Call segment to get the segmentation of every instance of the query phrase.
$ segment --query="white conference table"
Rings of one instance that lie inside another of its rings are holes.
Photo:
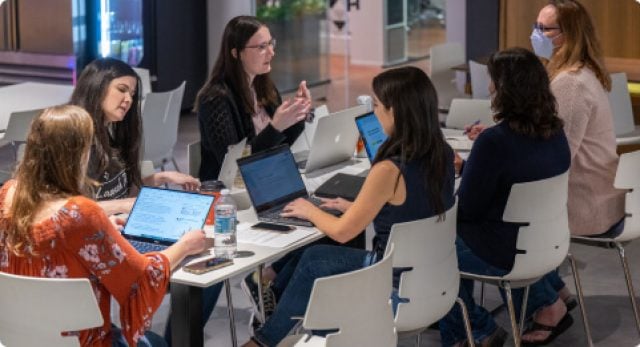
[[[203,289],[221,282],[225,284],[229,313],[231,336],[233,346],[237,346],[237,339],[235,335],[235,330],[232,301],[229,281],[232,277],[257,268],[260,272],[265,264],[276,260],[288,253],[323,237],[322,233],[316,230],[314,234],[299,241],[282,248],[274,248],[238,242],[238,252],[248,251],[254,254],[245,258],[234,258],[234,264],[214,271],[199,275],[189,273],[180,268],[173,273],[170,279],[172,344],[174,346],[189,346],[194,347],[203,346],[204,340],[203,336],[202,303]],[[313,192],[318,186],[338,172],[357,174],[370,167],[368,159],[355,159],[349,162],[342,163],[303,175],[308,191]],[[257,217],[253,209],[238,211],[238,219],[242,225],[251,224],[257,222]],[[189,261],[194,262],[211,257],[211,254]]]
[[[34,110],[67,103],[69,102],[73,89],[73,85],[67,85],[31,82],[27,82],[18,84],[0,87],[0,130],[6,130],[11,113],[16,112]]]

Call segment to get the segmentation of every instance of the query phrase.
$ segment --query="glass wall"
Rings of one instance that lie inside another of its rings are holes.
[[[407,52],[409,57],[414,59],[426,57],[429,53],[429,49],[433,45],[446,42],[446,33],[445,28],[446,22],[445,4],[446,0],[407,0],[407,13],[408,39],[408,47]]]
[[[327,0],[256,0],[256,16],[269,27],[272,37],[277,40],[276,55],[272,63],[272,77],[281,93],[285,93],[296,89],[300,80],[306,80],[309,87],[328,82],[329,78],[328,73],[328,40],[326,20]]]

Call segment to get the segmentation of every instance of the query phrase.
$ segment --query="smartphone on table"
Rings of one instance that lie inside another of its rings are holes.
[[[252,229],[260,229],[285,233],[288,232],[295,230],[295,226],[292,226],[279,224],[263,222],[258,223],[251,226]]]
[[[190,264],[184,266],[184,271],[189,272],[195,274],[201,274],[225,267],[233,264],[233,259],[224,258],[218,257],[214,257]]]

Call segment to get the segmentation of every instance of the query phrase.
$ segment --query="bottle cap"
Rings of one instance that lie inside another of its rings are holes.
[[[229,195],[230,193],[229,189],[225,189],[227,188],[221,190],[221,195]]]

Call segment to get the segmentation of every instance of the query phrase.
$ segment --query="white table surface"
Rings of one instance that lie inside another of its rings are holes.
[[[53,84],[32,82],[28,82],[8,86],[0,87],[0,130],[6,129],[8,124],[10,114],[14,112],[38,109],[68,103],[70,99],[73,89],[72,85]]]

